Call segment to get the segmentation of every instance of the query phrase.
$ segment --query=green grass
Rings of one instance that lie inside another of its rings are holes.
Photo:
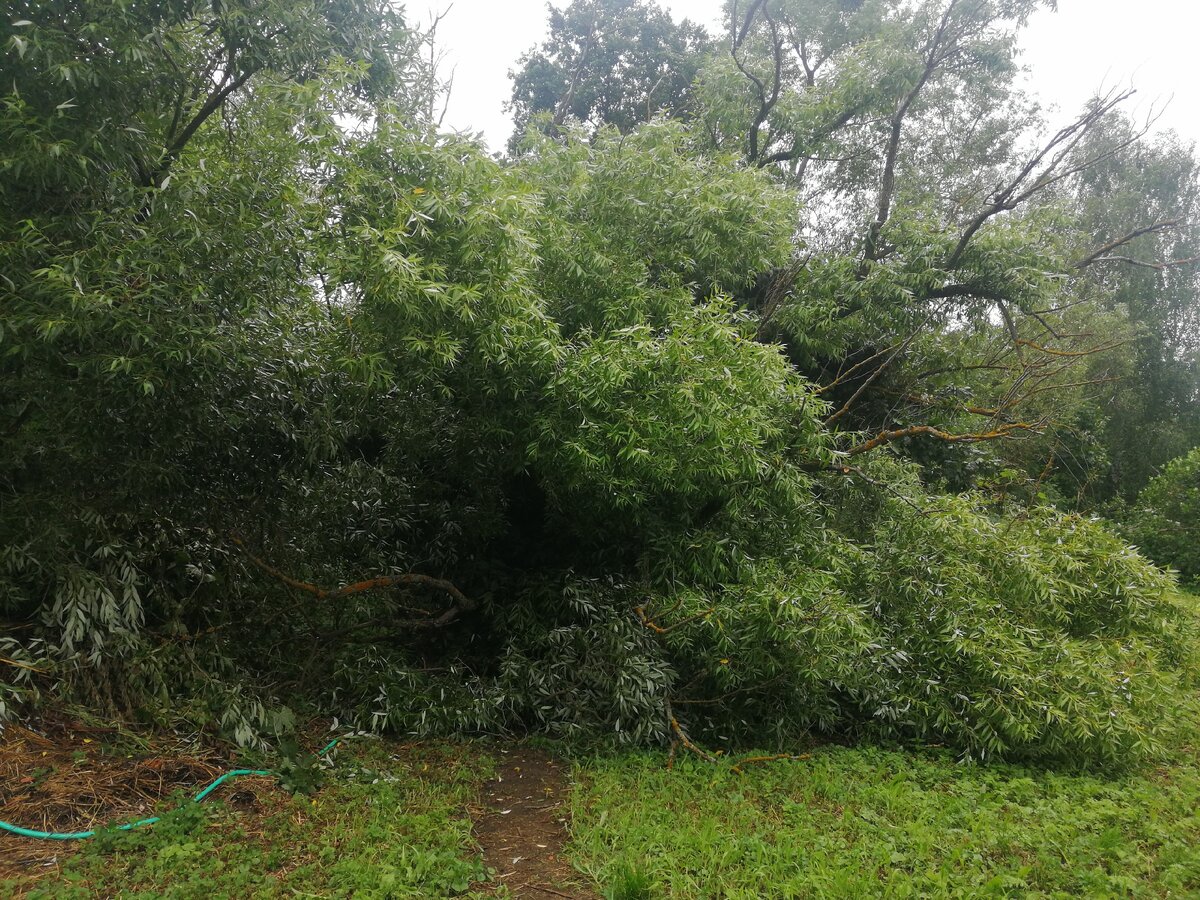
[[[1169,758],[1159,765],[1123,773],[1084,773],[1009,765],[969,765],[942,751],[829,746],[814,749],[808,758],[764,763],[736,773],[732,760],[709,764],[687,755],[669,772],[662,753],[590,758],[577,764],[571,858],[613,898],[680,898],[1043,897],[1200,897],[1200,699],[1194,690],[1183,694],[1167,718],[1174,726]]]
[[[984,767],[962,763],[943,753],[829,747],[813,751],[809,759],[766,763],[738,775],[729,761],[713,765],[689,758],[668,772],[660,753],[591,760],[577,769],[582,785],[574,797],[573,859],[613,897],[677,898],[958,897],[1200,897],[1200,752],[1182,748],[1170,766],[1110,778],[1001,765]],[[626,890],[632,872],[644,886],[636,893]]]
[[[393,756],[384,742],[359,742],[340,752],[338,762],[322,788],[313,795],[282,796],[266,817],[252,817],[219,804],[184,804],[151,829],[102,837],[78,845],[79,853],[68,861],[60,879],[40,880],[28,896],[35,898],[115,896],[130,898],[242,898],[273,896],[384,898],[423,898],[459,896],[485,875],[464,811],[494,766],[479,746],[431,745]],[[0,896],[16,895],[22,884],[0,882]],[[245,830],[252,821],[255,833]]]
[[[600,756],[577,762],[571,857],[607,900],[650,900],[654,898],[921,897],[1200,897],[1200,753],[1194,744],[1180,747],[1171,761],[1157,768],[1113,776],[1049,771],[1015,766],[961,764],[946,753],[829,746],[815,749],[807,759],[764,763],[737,773],[729,760],[711,764],[685,757],[669,772],[662,753]],[[59,879],[38,882],[32,897],[239,898],[270,896],[396,898],[472,896],[470,884],[486,879],[466,814],[494,767],[485,747],[473,744],[427,745],[397,753],[387,742],[367,741],[342,751],[324,785],[314,795],[278,796],[266,815],[253,816],[220,805],[185,805],[153,829],[81,844]],[[0,897],[16,892],[17,885],[0,883]]]

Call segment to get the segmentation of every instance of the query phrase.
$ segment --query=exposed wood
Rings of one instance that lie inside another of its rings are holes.
[[[372,590],[406,586],[425,586],[448,593],[456,602],[434,619],[419,621],[426,627],[441,627],[449,624],[464,611],[474,609],[476,604],[448,580],[422,574],[410,573],[400,575],[372,577],[333,589],[327,589],[295,578],[272,566],[251,552],[239,537],[231,536],[231,540],[255,566],[288,586],[310,594],[320,599],[339,599]]]

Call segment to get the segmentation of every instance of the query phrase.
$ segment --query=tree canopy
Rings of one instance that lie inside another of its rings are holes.
[[[508,109],[513,115],[516,130],[510,145],[515,149],[527,128],[540,116],[552,127],[560,126],[568,117],[595,128],[608,124],[625,133],[658,115],[685,116],[693,83],[712,45],[704,28],[685,19],[677,23],[651,0],[574,0],[561,12],[550,5],[548,39],[519,58]]]
[[[419,733],[523,729],[633,743],[788,742],[807,732],[945,742],[968,755],[1118,764],[1152,756],[1164,734],[1163,699],[1196,676],[1197,620],[1175,597],[1175,583],[1090,513],[1136,492],[1157,461],[1104,487],[1129,453],[1116,438],[1139,425],[1138,392],[1161,373],[1153,408],[1168,420],[1156,456],[1194,440],[1195,169],[1189,149],[1126,121],[1120,91],[1094,100],[1076,117],[1051,123],[1016,87],[1015,35],[1037,3],[760,1],[731,7],[724,49],[647,3],[577,3],[552,17],[551,39],[514,78],[521,115],[548,112],[507,159],[437,130],[423,40],[388,5],[367,0],[128,3],[28,4],[1,24],[0,195],[0,376],[0,716],[31,710],[50,688],[112,715],[213,723],[244,744],[287,730],[292,708],[328,711],[367,727]]]

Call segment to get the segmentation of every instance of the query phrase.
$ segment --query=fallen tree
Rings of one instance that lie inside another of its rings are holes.
[[[1111,109],[1103,102],[1027,156],[995,163],[1016,170],[993,199],[937,229],[877,192],[865,238],[805,258],[797,244],[798,194],[764,159],[724,153],[693,127],[661,120],[628,132],[577,133],[564,121],[502,163],[468,140],[438,135],[413,84],[427,78],[412,38],[381,4],[329,5],[326,25],[313,26],[306,5],[276,0],[274,29],[210,8],[30,11],[7,30],[21,39],[0,130],[19,139],[0,189],[25,218],[0,224],[4,329],[0,550],[1,696],[32,709],[46,686],[113,715],[217,724],[240,742],[263,741],[290,723],[288,704],[335,714],[365,727],[419,733],[529,729],[636,744],[788,743],[809,732],[945,742],[967,754],[1123,764],[1153,754],[1164,736],[1163,698],[1195,676],[1196,617],[1173,601],[1174,582],[1097,523],[1009,494],[941,488],[953,461],[915,463],[931,444],[949,453],[1042,435],[1075,393],[1108,377],[1078,370],[1122,344],[1073,327],[1083,305],[1048,312],[1068,273],[1087,271],[1084,238],[1106,258],[1119,245],[1081,235],[1043,248],[1056,209],[1007,216],[1075,166],[1063,153]],[[942,64],[994,47],[989,22],[957,22],[952,4],[895,32],[924,50],[928,77],[892,85],[881,191],[892,193],[909,116]],[[53,85],[60,57],[94,69],[86,118]],[[92,138],[91,121],[128,129],[118,143]],[[111,68],[110,44],[147,68]],[[367,124],[347,131],[335,116],[356,110]],[[956,28],[961,54],[944,56],[943,38]],[[235,77],[219,61],[239,59],[262,40]],[[98,29],[109,43],[78,42]]]

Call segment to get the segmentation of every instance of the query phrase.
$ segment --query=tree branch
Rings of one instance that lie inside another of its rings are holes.
[[[740,30],[734,33],[731,49],[731,52],[736,52],[744,41],[759,9],[763,7],[765,0],[754,0],[748,8],[743,20]],[[735,0],[731,19],[736,20],[737,11],[736,7],[737,5]]]
[[[270,565],[252,553],[238,536],[230,536],[231,540],[255,566],[290,587],[303,591],[323,600],[339,599],[372,590],[394,587],[419,585],[436,589],[448,593],[456,602],[439,616],[428,621],[428,627],[442,627],[456,619],[461,612],[475,608],[476,604],[449,581],[427,575],[412,573],[393,576],[381,576],[363,580],[334,589],[325,589],[318,586],[292,577]]]
[[[169,169],[171,165],[204,122],[219,109],[228,97],[252,78],[260,70],[256,67],[248,70],[211,93],[204,104],[182,130],[172,143],[167,146],[158,164],[147,173],[143,186],[149,188],[157,187],[159,182]]]
[[[1135,229],[1127,234],[1105,244],[1073,264],[1075,269],[1082,269],[1097,262],[1104,261],[1107,254],[1142,236],[1180,227],[1180,220],[1174,219],[1172,220],[1165,220]]]
[[[1098,257],[1094,262],[1120,262],[1139,267],[1162,271],[1194,264],[1200,263],[1200,255],[1187,258],[1157,262],[1143,260],[1121,255]]]
[[[1088,168],[1118,153],[1138,140],[1145,134],[1146,128],[1126,140],[1086,161],[1059,169],[1079,143],[1110,111],[1136,93],[1133,89],[1111,93],[1094,101],[1088,110],[1073,122],[1061,129],[1032,156],[1009,183],[998,188],[989,204],[970,221],[947,260],[946,267],[952,269],[958,264],[974,236],[987,221],[1000,213],[1013,210],[1036,193],[1071,175]],[[1046,162],[1045,166],[1032,184],[1022,190],[1027,181]]]
[[[748,134],[747,162],[753,164],[758,163],[759,149],[759,135],[763,125],[778,102],[782,85],[783,39],[779,33],[777,25],[767,9],[757,2],[750,10],[741,37],[745,37],[745,27],[749,26],[750,18],[758,8],[762,7],[770,27],[773,58],[773,79],[769,96],[765,83],[744,65],[736,54],[742,39],[737,40],[731,51],[731,55],[739,71],[754,84],[759,96],[759,108],[751,125]]]
[[[922,331],[928,322],[928,316],[917,329],[899,345],[895,349],[887,359],[879,366],[875,370],[843,405],[840,409],[827,418],[823,423],[823,428],[829,428],[843,417],[860,397],[878,378],[912,343]]]
[[[908,437],[926,435],[948,443],[978,443],[1008,437],[1020,431],[1036,431],[1044,423],[1028,423],[1018,422],[1004,424],[991,431],[960,434],[949,433],[930,425],[913,426],[899,429],[882,431],[875,437],[847,451],[847,456],[851,457],[863,454],[885,444]]]
[[[940,52],[942,43],[946,36],[952,16],[958,4],[958,0],[951,0],[944,13],[936,30],[926,46],[926,55],[924,67],[914,86],[906,93],[893,114],[877,206],[876,217],[870,226],[864,244],[863,259],[859,271],[859,278],[865,278],[869,266],[879,258],[879,238],[890,217],[890,211],[895,191],[895,171],[898,160],[904,121],[911,107],[944,58]]]

